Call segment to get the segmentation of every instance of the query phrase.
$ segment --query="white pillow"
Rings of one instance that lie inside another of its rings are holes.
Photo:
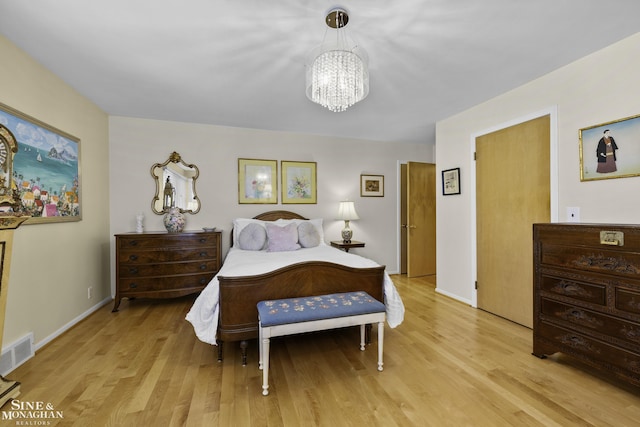
[[[238,242],[239,248],[245,250],[258,251],[264,249],[267,237],[265,228],[261,225],[256,223],[250,223],[243,228],[238,237]]]

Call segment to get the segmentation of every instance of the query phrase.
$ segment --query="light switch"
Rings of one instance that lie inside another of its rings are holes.
[[[580,208],[578,207],[567,207],[567,222],[580,222]]]

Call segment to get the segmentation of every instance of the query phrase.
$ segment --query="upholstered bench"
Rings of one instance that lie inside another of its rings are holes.
[[[361,338],[360,349],[365,350],[365,325],[374,323],[378,323],[378,370],[383,371],[383,349],[385,310],[385,305],[375,299],[364,291],[353,292],[307,297],[262,301],[257,304],[259,319],[259,339],[260,357],[259,368],[263,370],[263,395],[268,395],[269,389],[268,381],[270,338],[280,336],[360,325],[360,334]]]

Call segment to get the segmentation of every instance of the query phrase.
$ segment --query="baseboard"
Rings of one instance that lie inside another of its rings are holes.
[[[472,301],[465,299],[462,298],[455,294],[450,293],[442,290],[442,289],[436,287],[435,292],[453,299],[458,301],[469,305],[472,306]]]
[[[50,335],[35,344],[35,351],[37,351],[41,348],[49,343],[58,337],[84,319],[105,305],[113,301],[112,297],[108,297],[101,301],[60,328]]]

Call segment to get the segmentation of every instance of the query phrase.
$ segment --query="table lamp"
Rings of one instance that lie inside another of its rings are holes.
[[[357,215],[353,201],[343,201],[340,202],[338,214],[337,219],[344,220],[345,226],[342,231],[342,238],[344,243],[350,243],[353,233],[349,226],[349,221],[354,220],[358,220],[359,216]]]

